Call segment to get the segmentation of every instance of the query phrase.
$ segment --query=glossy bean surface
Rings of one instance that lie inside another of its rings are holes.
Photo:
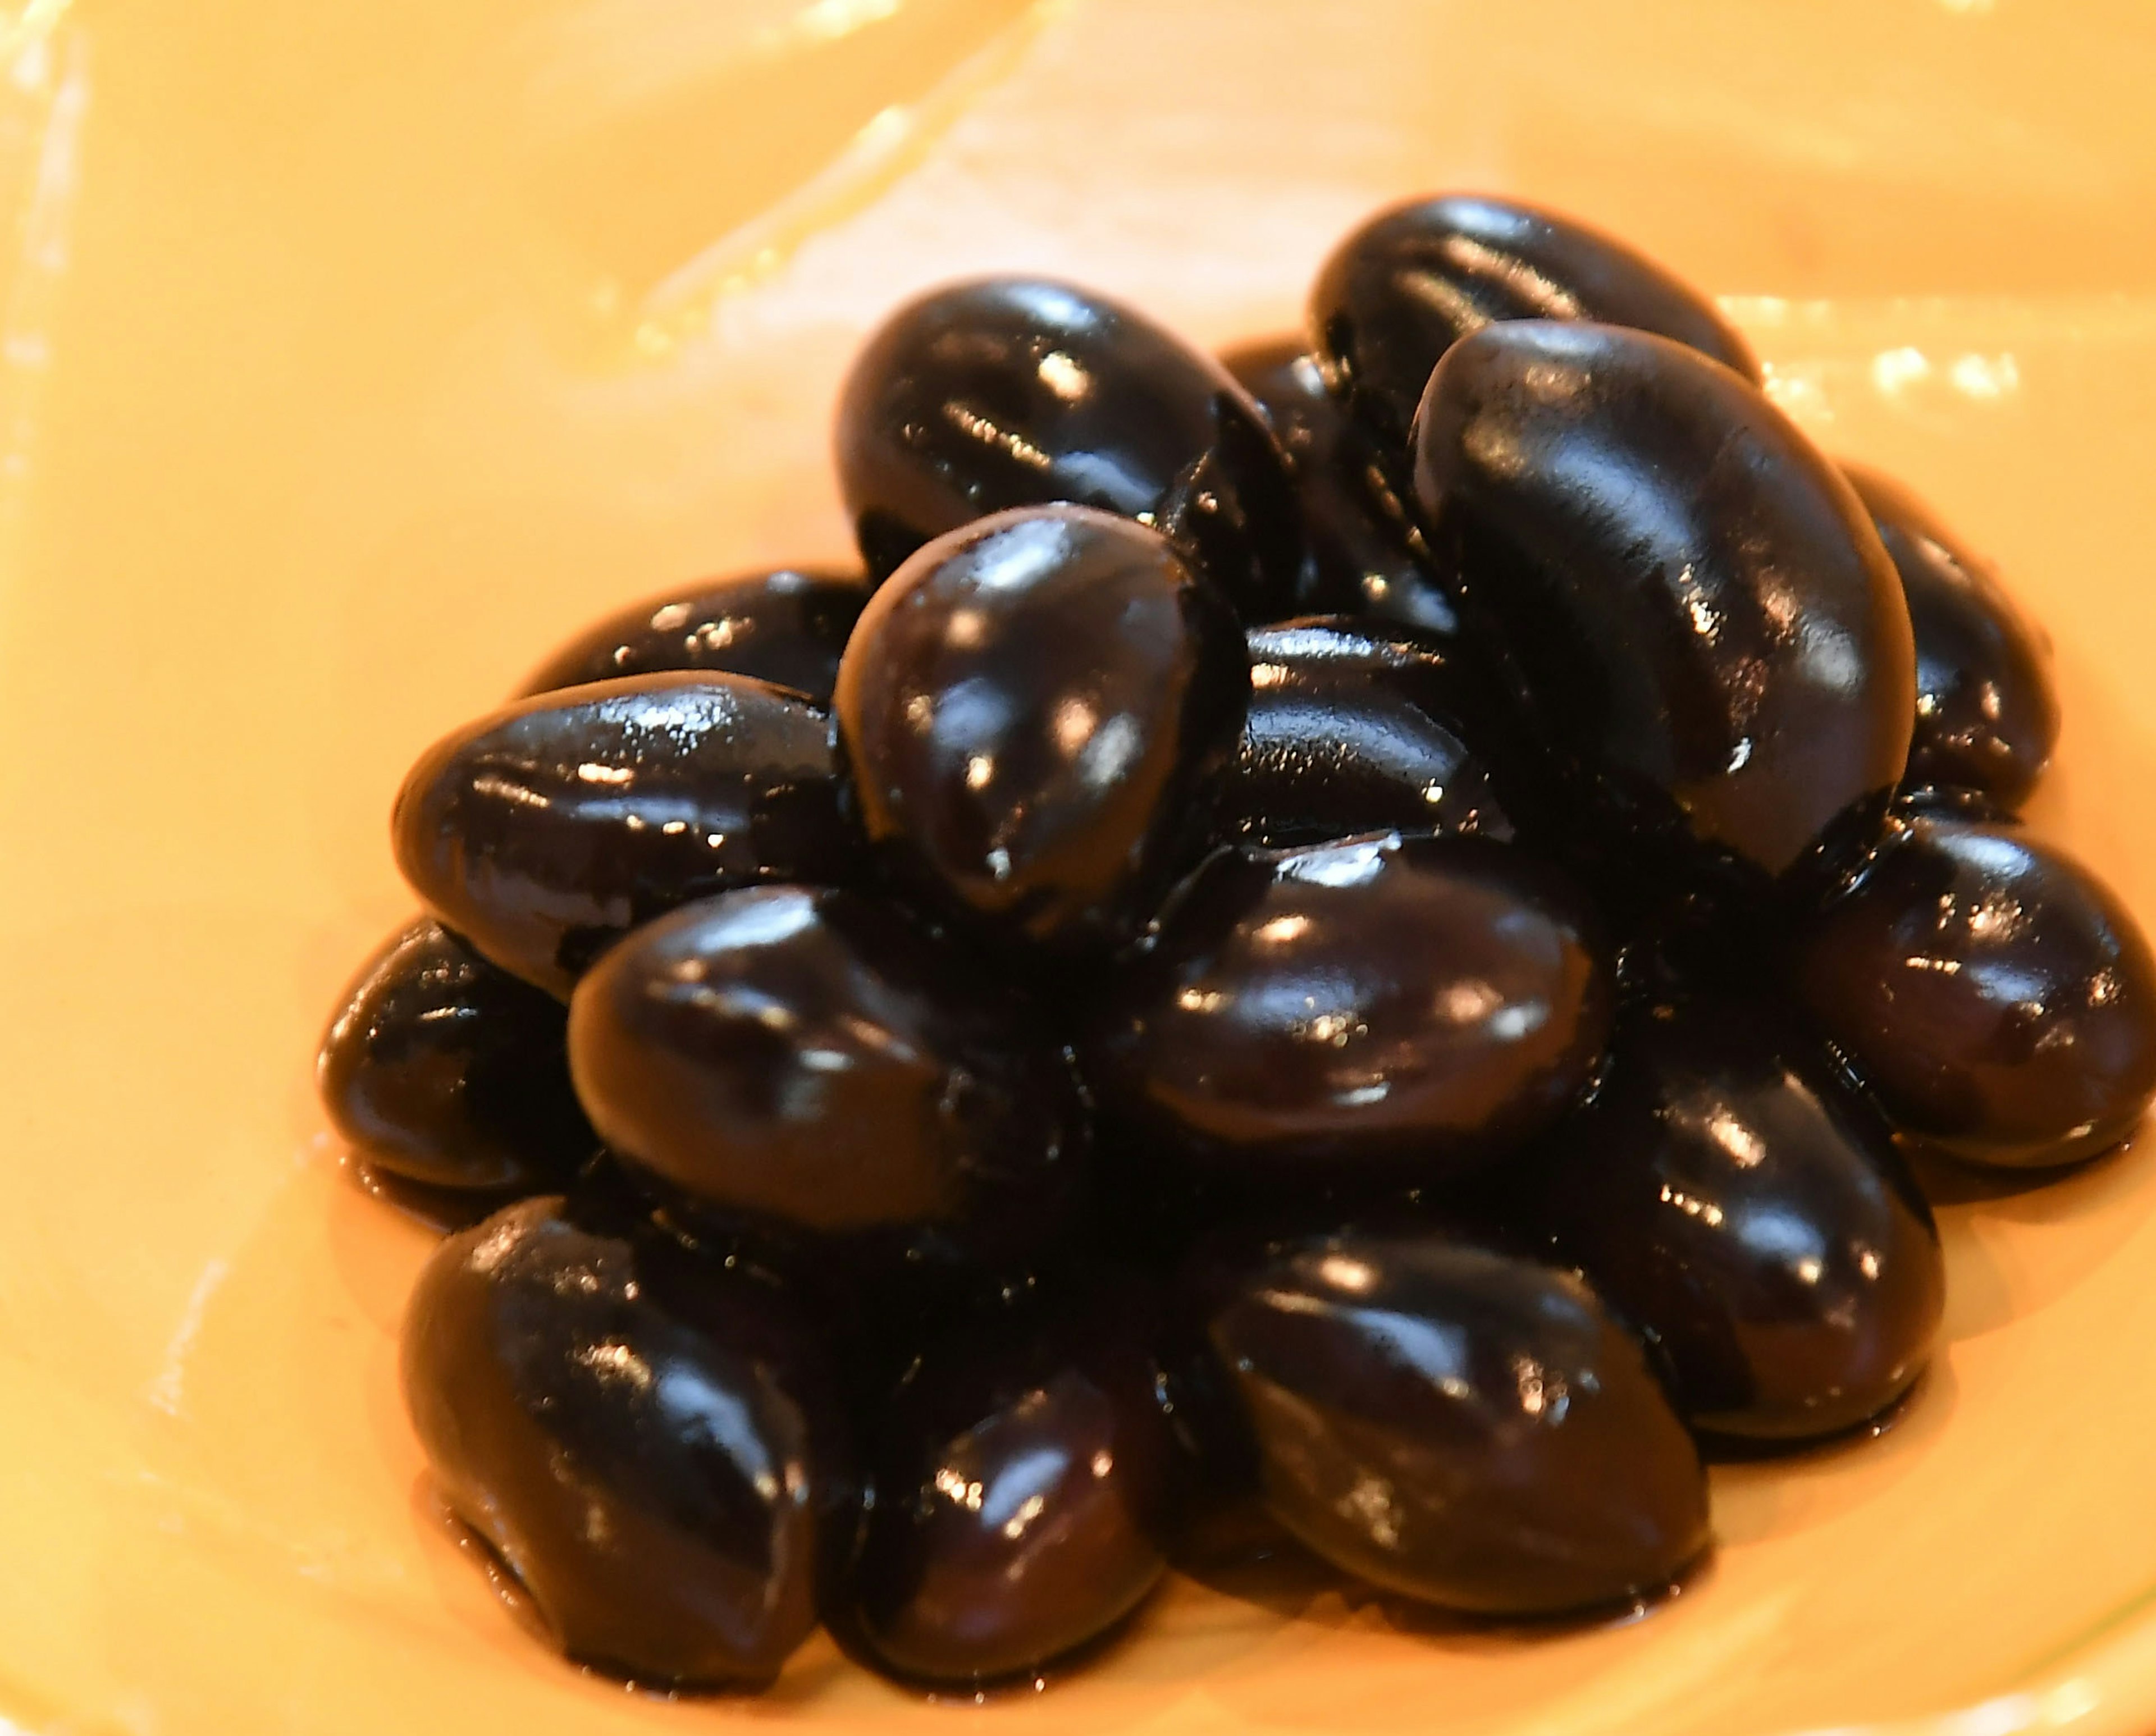
[[[1240,628],[1217,596],[1155,532],[1104,513],[1066,506],[1001,514],[926,547],[877,592],[847,649],[836,698],[839,731],[867,830],[898,876],[942,907],[961,912],[983,928],[1060,953],[1100,953],[1134,935],[1204,840],[1247,710],[1247,655]]]
[[[1901,820],[1855,886],[1798,936],[1794,973],[1801,999],[1820,1026],[1846,1054],[1900,1125],[1939,1148],[1971,1161],[2014,1167],[2061,1163],[2100,1152],[2132,1132],[2156,1089],[2156,959],[2132,913],[2094,876],[2067,856],[2010,827],[1922,812]]]
[[[1377,464],[1366,438],[1326,388],[1318,365],[1298,336],[1245,345],[1221,354],[1221,362],[1263,409],[1287,458],[1301,509],[1306,549],[1298,603],[1312,613],[1363,614],[1425,631],[1448,635],[1457,632],[1457,614],[1385,469]]]
[[[1586,1086],[1609,1029],[1609,990],[1586,908],[1568,884],[1514,848],[1477,838],[1386,835],[1284,852],[1224,851],[1192,876],[1163,917],[1157,943],[1107,991],[1087,1048],[1087,1075],[1105,1112],[1184,1153],[1199,1170],[1267,1189],[1399,1172],[1435,1180],[1506,1150],[1556,1119]]]
[[[703,582],[644,600],[599,620],[558,648],[526,682],[521,692],[531,695],[611,679],[670,670],[708,670],[749,676],[800,692],[819,704],[828,704],[845,642],[870,592],[860,574],[781,568]]]
[[[847,1590],[850,1635],[881,1669],[912,1682],[965,1687],[1034,1672],[1106,1633],[1134,1609],[1159,1579],[1169,1471],[1166,1427],[1154,1397],[1152,1363],[1111,1312],[955,1333],[927,1345],[875,1422],[870,1453],[874,1497]]]
[[[1457,573],[1471,613],[1508,656],[1525,711],[1631,853],[1654,845],[1651,835],[1772,877],[1828,847],[1861,848],[1905,769],[1914,711],[1914,655],[1899,582],[1860,501],[1840,475],[1767,398],[1727,370],[1665,338],[1609,326],[1526,321],[1489,326],[1452,347],[1431,380],[1419,429],[1414,490],[1439,558]]]
[[[2061,721],[2048,635],[2018,609],[1989,562],[1970,549],[1906,487],[1876,471],[1845,462],[1842,468],[1868,510],[1900,576],[1911,619],[1916,656],[1917,716],[1907,776],[1910,783],[1975,789],[2009,811],[2020,808],[2033,791],[2056,747]]]
[[[1451,1609],[1501,1617],[1546,1615],[1607,1605],[1661,1590],[1710,1545],[1706,1483],[1698,1454],[1640,1348],[1573,1276],[1443,1238],[1344,1235],[1281,1249],[1255,1264],[1212,1303],[1206,1335],[1235,1391],[1255,1441],[1267,1507],[1320,1556],[1375,1584]]]
[[[566,1058],[566,1014],[560,1003],[488,963],[429,919],[419,919],[393,937],[346,989],[324,1038],[316,1067],[321,1096],[334,1126],[371,1168],[429,1186],[492,1193],[556,1185],[595,1152],[598,1142],[574,1097]]]
[[[1592,1110],[1568,1126],[1535,1181],[1535,1215],[1612,1307],[1658,1343],[1673,1372],[1679,1405],[1693,1426],[1722,1436],[1790,1442],[1840,1432],[1886,1410],[1922,1370],[1942,1319],[1945,1280],[1939,1241],[1929,1209],[1894,1147],[1891,1127],[1840,1078],[1815,1040],[1753,1004],[1710,1000],[1642,1009],[1622,1034]]]
[[[842,391],[835,439],[840,487],[871,573],[887,576],[926,542],[1001,509],[1061,501],[1081,504],[1155,525],[1193,555],[1250,620],[1293,613],[1302,544],[1287,466],[1256,405],[1219,364],[1132,309],[1072,285],[1001,277],[934,290],[895,312],[860,350]]]
[[[803,1328],[774,1288],[717,1266],[685,1273],[680,1254],[648,1235],[586,1225],[554,1195],[518,1204],[443,1243],[420,1276],[404,1323],[402,1374],[406,1403],[439,1487],[453,1511],[492,1548],[557,1643],[573,1661],[653,1687],[754,1687],[767,1684],[814,1625],[816,1570],[826,1523],[846,1505],[842,1424]]]
[[[840,1238],[915,1263],[1023,1257],[1059,1234],[1074,1210],[1086,1135],[1074,1085],[1057,1048],[1028,1009],[959,953],[916,932],[893,907],[848,891],[776,886],[733,892],[684,909],[646,927],[608,953],[578,987],[570,1013],[570,1060],[578,1091],[597,1128],[621,1158],[713,1211],[813,1238]]]
[[[1502,840],[1512,827],[1493,787],[1491,768],[1464,740],[1490,725],[1491,706],[1466,667],[1460,646],[1377,622],[1321,616],[1253,630],[1247,637],[1251,674],[1250,709],[1221,805],[1219,835],[1228,840],[1278,848],[1388,829],[1473,833]]]
[[[564,999],[588,963],[622,933],[675,906],[736,886],[766,881],[832,881],[856,871],[859,843],[840,812],[839,778],[826,714],[798,696],[744,676],[671,673],[623,679],[526,699],[444,738],[418,761],[398,798],[392,832],[399,869],[434,914],[494,963]]]
[[[1492,323],[1517,321],[1587,321],[1643,329],[1686,346],[1756,383],[1762,375],[1748,347],[1711,300],[1620,241],[1571,219],[1515,202],[1471,194],[1414,201],[1380,213],[1345,238],[1325,262],[1312,290],[1308,317],[1311,339],[1331,382],[1387,451],[1404,452],[1429,378],[1449,347]]]

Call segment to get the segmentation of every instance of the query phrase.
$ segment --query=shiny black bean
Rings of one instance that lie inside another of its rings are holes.
[[[1265,1190],[1382,1174],[1440,1180],[1509,1149],[1558,1118],[1586,1086],[1609,1031],[1610,995],[1586,909],[1569,886],[1513,848],[1477,838],[1385,835],[1286,852],[1224,851],[1191,876],[1163,917],[1157,943],[1106,991],[1088,1044],[1086,1073],[1105,1112],[1187,1157],[1194,1169]]]
[[[1477,833],[1502,840],[1513,828],[1492,784],[1492,768],[1466,744],[1491,726],[1491,703],[1466,666],[1460,645],[1377,621],[1312,618],[1253,630],[1248,636],[1252,695],[1240,750],[1222,799],[1219,835],[1225,840],[1276,848],[1389,829]]]
[[[961,954],[913,931],[895,907],[844,891],[775,887],[740,891],[696,904],[649,925],[610,951],[578,986],[570,1012],[570,1061],[578,1094],[608,1145],[624,1161],[714,1213],[921,1266],[1022,1260],[1060,1235],[1075,1213],[1086,1147],[1085,1122],[1068,1066],[1032,1013]]]
[[[839,1629],[880,1668],[906,1680],[968,1687],[1034,1672],[1105,1634],[1136,1607],[1161,1576],[1171,1451],[1156,1392],[1156,1366],[1114,1308],[1094,1304],[1041,1324],[1006,1323],[949,1334],[927,1345],[872,1427],[867,1459],[873,1492]]]
[[[493,1549],[557,1644],[575,1661],[654,1687],[758,1687],[768,1682],[814,1625],[819,1559],[850,1502],[842,1421],[812,1343],[780,1292],[736,1270],[681,1270],[684,1256],[654,1235],[585,1225],[556,1196],[518,1204],[444,1242],[420,1276],[403,1327],[403,1376],[406,1402],[439,1487],[454,1512]]]
[[[1787,1441],[1835,1434],[1892,1405],[1921,1373],[1940,1324],[1945,1287],[1940,1245],[1929,1210],[1894,1147],[1891,1127],[1844,1081],[1815,1039],[1755,1005],[1715,999],[1643,1009],[1622,1034],[1592,1110],[1568,1124],[1534,1180],[1534,1214],[1612,1307],[1657,1342],[1673,1374],[1679,1406],[1694,1426],[1722,1436]]]
[[[619,677],[671,670],[708,670],[749,676],[800,692],[819,704],[828,704],[845,641],[870,593],[865,579],[857,574],[780,568],[704,582],[644,600],[595,623],[551,655],[520,690],[527,696]]]
[[[1457,633],[1457,616],[1451,599],[1429,562],[1420,532],[1341,402],[1327,393],[1317,362],[1297,337],[1250,344],[1222,353],[1221,362],[1250,393],[1265,414],[1287,458],[1301,508],[1305,540],[1304,568],[1299,591],[1301,605],[1312,612],[1361,614],[1445,636]]]
[[[1471,614],[1509,658],[1524,710],[1631,853],[1654,850],[1659,832],[1674,849],[1771,876],[1868,841],[1904,768],[1914,712],[1914,658],[1900,584],[1858,498],[1768,400],[1732,373],[1668,339],[1610,326],[1530,321],[1491,325],[1452,347],[1431,380],[1419,429],[1414,489],[1440,561],[1456,573]]]
[[[1351,234],[1327,259],[1312,290],[1308,316],[1312,343],[1330,383],[1377,439],[1379,452],[1404,455],[1430,373],[1451,345],[1494,322],[1520,321],[1589,321],[1642,329],[1686,345],[1756,383],[1761,370],[1745,342],[1708,300],[1622,243],[1570,219],[1514,202],[1481,196],[1452,195],[1408,203],[1382,212]]]
[[[2005,808],[1989,794],[1966,786],[1933,783],[1911,783],[1897,792],[1890,814],[1897,817],[1927,814],[2011,826],[2021,824],[2020,816]]]
[[[1000,514],[922,548],[870,601],[842,665],[835,708],[866,829],[902,879],[989,931],[1066,955],[1102,952],[1134,935],[1204,840],[1247,709],[1247,657],[1241,632],[1229,612],[1156,532],[1107,514],[1065,506]]]
[[[2051,757],[2061,722],[2048,636],[2016,608],[1990,562],[1970,550],[1905,487],[1876,471],[1845,462],[1842,468],[1869,511],[1901,577],[1912,625],[1917,669],[1917,716],[1907,776],[1910,783],[1977,789],[2010,812],[2025,802]]]
[[[523,700],[444,738],[418,762],[398,796],[392,829],[399,869],[431,911],[492,963],[563,999],[589,962],[621,934],[670,908],[726,888],[757,881],[841,880],[856,871],[859,843],[840,812],[839,778],[826,714],[798,696],[744,676],[668,673],[609,681]]]
[[[431,919],[419,919],[393,937],[347,989],[323,1040],[316,1069],[322,1100],[334,1126],[371,1168],[431,1187],[506,1194],[557,1185],[595,1152],[598,1142],[573,1097],[566,1059],[566,1014],[560,1003],[485,962]]]
[[[1578,1279],[1526,1261],[1436,1237],[1394,1238],[1348,1235],[1292,1246],[1254,1265],[1211,1303],[1207,1337],[1234,1386],[1255,1441],[1264,1497],[1273,1515],[1317,1554],[1376,1584],[1450,1608],[1491,1615],[1541,1616],[1611,1605],[1664,1588],[1710,1546],[1707,1489],[1697,1452],[1637,1343],[1618,1328]]]
[[[927,541],[1001,509],[1060,501],[1086,505],[1156,526],[1188,552],[1250,620],[1294,613],[1301,536],[1286,464],[1257,407],[1219,364],[1130,308],[1072,285],[1027,279],[989,279],[937,290],[894,313],[861,350],[843,390],[836,431],[839,480],[871,573],[886,576]]]
[[[1849,1058],[1902,1128],[1962,1158],[2013,1168],[2061,1163],[2100,1152],[2132,1132],[2156,1090],[2156,961],[2133,917],[2100,881],[2070,858],[2010,827],[1951,818],[1933,811],[1902,819],[1853,888],[1820,914],[1796,940],[1795,979],[1804,1005]]]

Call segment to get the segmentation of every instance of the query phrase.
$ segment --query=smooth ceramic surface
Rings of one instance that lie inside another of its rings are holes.
[[[2156,1725],[2156,1159],[2132,1151],[2049,1189],[1946,1204],[1948,1348],[1898,1429],[1870,1449],[1715,1471],[1716,1565],[1650,1620],[1548,1637],[1390,1623],[1378,1605],[1174,1584],[1100,1669],[976,1715],[877,1683],[814,1641],[765,1702],[660,1704],[572,1672],[521,1633],[434,1522],[394,1385],[393,1326],[429,1239],[348,1185],[311,1089],[312,1046],[340,984],[412,908],[391,871],[385,818],[407,764],[443,732],[488,709],[586,619],[704,573],[847,556],[827,418],[851,345],[897,297],[949,274],[1017,268],[1091,280],[1210,344],[1283,327],[1329,244],[1379,202],[1444,185],[1517,191],[1605,225],[1722,297],[1790,409],[1833,450],[1901,474],[1987,552],[2056,641],[2066,712],[2061,762],[2032,814],[2156,918],[2156,598],[2145,502],[2156,446],[2155,15],[2137,0],[1828,0],[1507,8],[1453,0],[1091,0],[1043,11],[1014,0],[382,0],[370,7],[21,0],[0,12],[0,1135],[9,1180],[0,1261],[0,1715],[35,1736],[767,1729],[1245,1732],[1445,1730],[1453,1736],[2140,1733]]]

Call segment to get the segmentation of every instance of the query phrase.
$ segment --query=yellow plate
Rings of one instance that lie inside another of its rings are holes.
[[[429,1518],[393,1380],[394,1324],[427,1238],[345,1184],[309,1076],[318,1024],[353,963],[407,910],[384,847],[388,798],[418,747],[495,696],[583,618],[699,571],[844,550],[825,453],[832,387],[860,332],[903,291],[963,270],[1045,268],[1132,296],[1209,343],[1287,326],[1326,244],[1377,202],[1440,185],[1512,188],[1599,219],[1730,299],[1788,407],[1830,447],[1900,471],[1992,552],[2056,638],[2069,722],[2039,819],[2156,916],[2156,604],[2149,479],[2156,471],[2156,23],[2142,0],[382,0],[347,7],[262,0],[18,0],[0,13],[0,1728],[58,1736],[776,1728],[885,1732],[955,1719],[810,1647],[766,1702],[669,1706],[578,1676],[519,1633]],[[1946,1736],[2156,1729],[2156,1174],[2132,1153],[2049,1190],[1944,1210],[1953,1286],[1946,1348],[1907,1421],[1874,1447],[1716,1473],[1718,1564],[1648,1620],[1542,1641],[1389,1626],[1373,1607],[1232,1598],[1178,1583],[1101,1670],[983,1715],[1011,1731],[1446,1731],[1451,1736],[1757,1736],[1830,1728]]]

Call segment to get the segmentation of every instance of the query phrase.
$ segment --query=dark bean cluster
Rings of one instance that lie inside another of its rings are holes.
[[[1941,1161],[2041,1171],[2092,1157],[2129,1133],[2156,1088],[2156,961],[2118,901],[2016,821],[2057,734],[2047,647],[1982,562],[1897,485],[1824,458],[1761,392],[1758,363],[1709,302],[1614,240],[1517,203],[1447,197],[1386,211],[1344,240],[1317,277],[1306,336],[1208,358],[1133,310],[1068,285],[1004,278],[943,288],[897,311],[868,342],[844,388],[835,444],[865,573],[759,573],[640,603],[559,650],[516,700],[427,751],[396,804],[396,860],[426,909],[349,990],[322,1050],[322,1092],[368,1173],[455,1227],[420,1278],[403,1336],[405,1397],[442,1493],[572,1659],[647,1683],[762,1686],[820,1621],[854,1656],[906,1682],[973,1690],[1070,1658],[1137,1609],[1177,1553],[1244,1512],[1383,1592],[1508,1620],[1627,1608],[1672,1584],[1712,1544],[1703,1461],[1875,1428],[1918,1380],[1943,1315],[1941,1246],[1917,1174]]]

